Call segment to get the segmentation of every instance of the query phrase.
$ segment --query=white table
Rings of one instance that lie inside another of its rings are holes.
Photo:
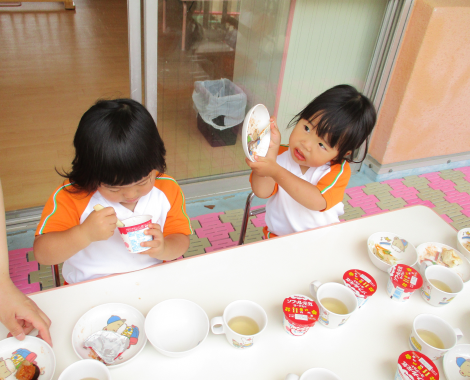
[[[31,297],[53,321],[51,331],[57,360],[56,379],[66,366],[77,360],[71,345],[71,332],[78,318],[94,306],[110,302],[127,303],[137,308],[145,315],[157,303],[170,298],[186,298],[199,304],[207,313],[210,318],[221,315],[226,305],[237,299],[248,299],[259,303],[267,312],[269,321],[263,336],[254,347],[244,351],[229,347],[224,336],[210,334],[198,350],[190,356],[176,359],[162,356],[148,343],[139,356],[124,366],[112,370],[113,379],[259,379],[282,380],[289,371],[300,374],[310,367],[323,367],[334,371],[343,379],[393,379],[399,354],[408,349],[408,339],[413,319],[420,313],[433,313],[446,319],[452,326],[461,328],[465,336],[459,343],[470,343],[470,327],[469,284],[450,305],[440,308],[430,306],[422,300],[419,294],[414,294],[408,303],[397,303],[387,298],[385,291],[387,274],[378,270],[370,261],[367,254],[366,241],[370,234],[380,231],[390,231],[404,236],[415,246],[427,241],[436,241],[455,246],[456,231],[430,209],[423,206],[415,206],[403,209],[275,239],[173,262],[135,272],[38,293]],[[304,337],[293,337],[284,332],[282,325],[282,302],[285,297],[295,293],[309,295],[309,283],[313,280],[342,282],[342,273],[351,268],[362,269],[372,275],[378,283],[378,292],[343,327],[331,330],[317,323]],[[150,362],[155,369],[152,375],[145,371]],[[5,336],[7,330],[0,325],[0,336]]]

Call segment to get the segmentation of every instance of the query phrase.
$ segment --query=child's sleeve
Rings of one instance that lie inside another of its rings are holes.
[[[168,176],[161,176],[155,181],[165,181],[158,186],[165,194],[171,206],[166,218],[163,231],[163,235],[166,236],[173,234],[178,234],[191,235],[193,232],[189,218],[186,212],[185,199],[184,195],[180,187],[174,179]]]
[[[344,161],[342,164],[333,165],[330,172],[323,176],[317,184],[317,187],[326,201],[327,205],[325,209],[320,211],[325,211],[333,207],[342,201],[344,197],[344,193],[350,178],[351,174],[351,170],[348,162]]]
[[[42,213],[40,222],[36,231],[35,236],[41,235],[50,232],[58,232],[67,230],[75,226],[80,224],[80,217],[88,202],[90,197],[82,194],[79,196],[66,191],[70,184],[66,184],[56,189],[47,201]]]

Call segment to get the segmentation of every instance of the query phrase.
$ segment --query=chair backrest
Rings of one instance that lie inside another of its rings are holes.
[[[255,195],[252,191],[248,196],[246,201],[243,218],[240,233],[239,242],[238,240],[238,245],[243,245],[244,243],[245,238],[248,225],[249,217],[252,216],[260,214],[265,212],[265,207],[259,208],[255,210],[251,210],[251,204],[253,199]]]

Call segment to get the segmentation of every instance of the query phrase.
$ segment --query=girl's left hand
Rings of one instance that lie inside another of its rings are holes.
[[[149,256],[157,259],[164,260],[164,249],[165,243],[163,234],[160,225],[152,223],[149,225],[149,229],[143,232],[147,235],[153,235],[153,240],[146,242],[142,242],[140,246],[147,247],[152,247],[148,250],[139,253],[149,255]]]

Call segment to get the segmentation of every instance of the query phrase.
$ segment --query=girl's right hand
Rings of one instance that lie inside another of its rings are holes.
[[[276,155],[277,155],[279,147],[281,143],[281,135],[277,125],[277,122],[276,117],[272,116],[270,119],[270,126],[271,138],[269,148],[275,148],[276,150]]]
[[[110,207],[107,207],[99,211],[95,211],[91,212],[89,216],[85,220],[81,226],[89,241],[92,242],[106,240],[110,238],[113,235],[116,228],[117,218],[114,208]]]

